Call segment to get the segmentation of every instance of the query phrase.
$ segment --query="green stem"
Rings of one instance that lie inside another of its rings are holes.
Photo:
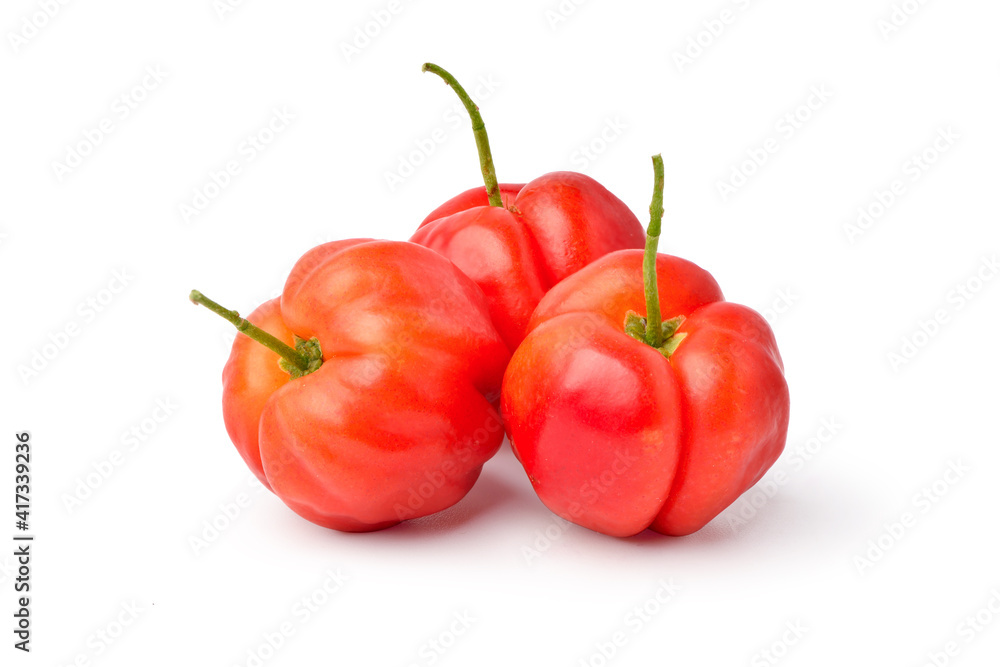
[[[663,322],[658,289],[657,266],[657,252],[663,214],[664,167],[661,154],[652,157],[654,169],[654,191],[650,207],[650,222],[647,228],[646,240],[642,263],[644,292],[647,313],[645,318],[634,311],[627,311],[623,329],[627,335],[658,350],[669,359],[688,333],[677,331],[686,319],[682,314]]]
[[[276,353],[288,364],[298,369],[303,373],[309,370],[310,358],[240,316],[238,312],[226,309],[219,304],[206,297],[197,290],[192,290],[189,296],[190,300],[197,305],[202,305],[231,323],[242,333]]]
[[[656,272],[657,252],[663,214],[664,167],[662,158],[659,154],[652,157],[654,168],[654,191],[650,208],[650,221],[647,231],[643,262],[643,275],[646,306],[646,342],[655,348],[660,348],[664,342],[661,313]]]
[[[480,164],[490,205],[496,207],[503,207],[500,191],[484,122],[477,106],[465,90],[451,74],[442,68],[432,63],[425,63],[422,68],[422,72],[431,72],[439,76],[454,90],[465,107],[470,117],[479,155]]]

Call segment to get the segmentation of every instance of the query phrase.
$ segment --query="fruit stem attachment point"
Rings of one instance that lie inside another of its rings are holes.
[[[660,348],[664,342],[656,270],[657,252],[663,214],[664,167],[662,156],[658,154],[652,157],[654,169],[654,190],[650,208],[650,222],[647,228],[645,247],[643,259],[643,275],[646,306],[646,342],[654,348]]]
[[[293,378],[306,374],[318,368],[317,360],[306,351],[292,347],[243,318],[235,311],[226,309],[216,302],[206,297],[199,290],[191,290],[189,297],[191,302],[205,307],[231,323],[241,332],[280,356],[285,363],[281,366],[291,374]],[[320,354],[319,363],[322,363]]]
[[[432,63],[425,63],[422,67],[422,72],[431,72],[439,76],[454,90],[465,107],[470,117],[479,155],[481,169],[490,206],[503,208],[503,202],[501,196],[488,138],[484,122],[477,106],[466,91],[452,75],[442,68]]]

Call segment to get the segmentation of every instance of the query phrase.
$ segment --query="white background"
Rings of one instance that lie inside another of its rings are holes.
[[[911,13],[895,14],[892,1],[562,2],[477,3],[431,0],[390,3],[246,2],[226,12],[210,0],[163,3],[5,1],[0,52],[0,293],[3,327],[1,538],[13,537],[14,432],[32,433],[32,653],[13,650],[13,542],[1,550],[3,664],[142,664],[269,665],[719,665],[994,664],[1000,654],[1000,562],[997,410],[999,281],[996,273],[1000,50],[996,2],[896,2]],[[227,324],[186,301],[193,287],[244,313],[278,292],[294,259],[317,242],[362,235],[405,240],[428,210],[479,181],[473,139],[451,91],[419,66],[428,60],[448,68],[480,97],[501,181],[518,182],[561,168],[585,171],[605,184],[645,220],[651,188],[650,154],[665,156],[667,213],[661,250],[689,258],[715,274],[728,298],[759,309],[771,318],[785,362],[793,402],[788,447],[766,481],[693,537],[613,539],[559,522],[540,504],[506,444],[465,500],[445,513],[373,534],[341,534],[311,525],[254,484],[222,428],[220,374],[233,334]],[[241,170],[196,216],[181,214],[232,159]],[[295,117],[251,159],[244,143],[267,127],[277,110]],[[88,154],[63,171],[72,151]],[[858,208],[874,212],[860,227]],[[723,197],[720,182],[740,185]],[[386,173],[406,174],[390,187]]]

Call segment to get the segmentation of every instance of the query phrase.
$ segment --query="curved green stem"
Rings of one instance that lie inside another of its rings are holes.
[[[503,207],[500,191],[484,122],[477,106],[465,90],[451,74],[442,68],[432,63],[425,63],[422,68],[422,72],[431,72],[439,76],[454,90],[465,107],[470,117],[479,155],[481,169],[490,206]]]
[[[663,214],[664,169],[662,156],[658,154],[652,157],[654,168],[654,191],[650,208],[650,221],[647,231],[643,262],[643,275],[646,306],[646,342],[655,348],[661,347],[664,342],[656,270],[657,252]]]
[[[654,191],[650,208],[650,222],[647,228],[646,240],[642,264],[644,293],[647,313],[645,318],[634,311],[629,311],[626,315],[624,330],[627,335],[660,351],[665,357],[670,358],[688,333],[677,331],[686,319],[681,315],[662,322],[656,266],[657,262],[657,252],[663,214],[664,168],[661,154],[652,157],[654,168]]]
[[[202,305],[231,323],[241,332],[280,356],[285,363],[281,366],[294,377],[299,377],[316,369],[318,365],[315,353],[308,349],[297,349],[292,347],[243,318],[235,311],[227,309],[196,290],[192,290],[189,296],[190,300],[197,305]],[[318,353],[318,340],[315,347]]]

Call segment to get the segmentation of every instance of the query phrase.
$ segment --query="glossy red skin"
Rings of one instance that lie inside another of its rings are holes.
[[[532,317],[527,337],[514,354],[503,381],[502,410],[513,448],[543,503],[561,517],[610,536],[630,536],[649,528],[668,535],[687,535],[700,529],[760,479],[783,451],[789,418],[789,394],[774,336],[764,318],[749,308],[723,301],[721,290],[710,274],[684,259],[660,254],[656,263],[663,319],[684,315],[686,319],[678,331],[688,334],[669,359],[653,348],[624,334],[624,320],[629,309],[645,315],[641,252],[625,250],[608,255],[563,281],[545,296]]]
[[[460,500],[474,484],[484,463],[498,451],[504,434],[495,404],[509,353],[490,320],[482,290],[445,258],[413,243],[361,240],[330,242],[306,252],[291,271],[281,297],[264,304],[247,318],[290,345],[294,336],[319,339],[324,361],[319,370],[294,380],[278,368],[278,355],[239,334],[223,373],[223,409],[227,429],[238,451],[259,479],[297,513],[316,524],[344,531],[372,531],[445,509]]]
[[[509,348],[513,351],[523,340],[532,311],[548,290],[557,283],[607,253],[626,248],[643,248],[646,234],[638,220],[625,204],[592,178],[575,172],[554,172],[542,176],[525,185],[500,185],[505,207],[489,208],[484,187],[466,191],[437,209],[426,218],[410,240],[439,252],[450,259],[482,288],[487,297],[492,318]]]
[[[430,213],[421,223],[420,228],[438,219],[472,208],[489,206],[489,202],[485,187],[477,187],[465,191],[449,200]],[[507,208],[513,203],[521,189],[523,189],[525,184],[499,184],[503,208]]]

